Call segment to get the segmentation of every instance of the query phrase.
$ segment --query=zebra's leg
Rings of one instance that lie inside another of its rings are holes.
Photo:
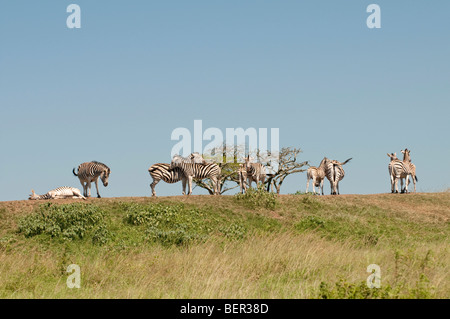
[[[307,182],[306,189],[305,193],[308,193],[309,186],[309,182],[310,180],[308,176],[307,177]]]
[[[158,183],[161,180],[159,179],[153,179],[153,181],[150,185],[152,193],[152,196],[155,197],[156,197],[156,195],[155,188]]]
[[[313,176],[312,181],[313,193],[316,194],[315,187],[316,182],[316,178],[314,177]]]
[[[339,183],[338,181],[336,185],[337,191],[337,195],[340,195],[339,188]]]
[[[324,195],[323,187],[324,181],[324,179],[322,179],[320,185],[320,187],[319,192],[321,190],[322,195]]]
[[[97,192],[97,198],[101,198],[100,193],[99,195],[98,182],[98,177],[95,181],[95,184]]]
[[[182,181],[182,195],[186,195],[186,178],[183,178]]]
[[[91,197],[91,183],[92,182],[88,181],[86,183],[86,195],[87,197]]]
[[[191,176],[189,176],[188,179],[188,189],[189,187],[188,194],[186,195],[191,195],[192,193],[192,181],[193,177]]]
[[[86,198],[82,195],[81,194],[78,190],[73,190],[74,199],[75,198],[83,198],[81,199],[86,200]]]

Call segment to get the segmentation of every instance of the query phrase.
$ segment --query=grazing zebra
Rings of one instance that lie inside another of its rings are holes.
[[[411,173],[410,172],[410,166],[401,161],[397,158],[396,153],[390,153],[392,154],[387,153],[387,155],[390,159],[390,162],[388,166],[388,170],[390,175],[391,187],[391,193],[398,193],[398,181],[400,178],[401,184],[402,193],[404,192],[403,187],[403,178],[406,178],[406,193],[407,191],[408,177]]]
[[[32,193],[29,197],[29,200],[41,200],[54,199],[75,198],[81,198],[86,201],[86,197],[84,197],[81,193],[79,189],[71,187],[64,186],[51,190],[43,195],[37,195],[32,189]]]
[[[323,185],[325,177],[325,157],[321,162],[319,166],[320,167],[316,167],[312,166],[308,168],[307,173],[307,181],[306,192],[308,192],[309,187],[309,183],[312,178],[313,182],[313,190],[314,194],[316,194],[315,187],[319,187],[319,195],[321,190],[323,196],[324,194],[323,189]]]
[[[324,162],[325,170],[325,174],[327,178],[330,182],[331,191],[331,195],[339,195],[339,182],[344,178],[345,174],[344,170],[342,166],[348,162],[353,158],[350,158],[343,162],[340,162],[336,160],[331,160],[325,157],[323,160]]]
[[[257,188],[260,181],[263,185],[264,184],[266,176],[266,172],[264,166],[260,163],[251,163],[250,161],[251,159],[249,154],[245,160],[245,166],[247,173],[248,183],[249,187],[251,187],[253,180],[256,184]]]
[[[185,195],[186,179],[181,168],[177,167],[170,169],[171,164],[162,163],[158,163],[153,165],[148,169],[149,173],[153,180],[150,186],[152,190],[152,196],[156,196],[155,188],[161,179],[162,180],[167,183],[175,183],[182,180],[182,194]],[[189,163],[194,163],[196,162],[203,163],[204,159],[197,155],[199,153],[192,153],[189,158],[184,158],[178,155],[173,156],[181,161]]]
[[[91,197],[91,182],[95,182],[96,187],[97,191],[97,197],[101,198],[98,188],[98,176],[102,181],[103,184],[106,188],[108,185],[108,179],[111,171],[109,167],[102,163],[95,161],[90,162],[81,163],[78,167],[78,173],[75,173],[75,167],[73,170],[73,174],[78,177],[83,187],[83,195],[87,197]]]
[[[410,152],[411,151],[405,148],[405,150],[401,150],[404,156],[403,159],[403,163],[405,163],[405,165],[409,165],[409,167],[412,179],[414,186],[414,192],[416,192],[416,183],[418,180],[417,176],[416,175],[416,167],[411,161]],[[402,189],[402,192],[407,191],[407,187],[409,183],[409,178],[408,181],[405,181],[406,187],[406,189]]]
[[[189,192],[188,190],[188,195],[192,195],[192,179],[199,179],[210,178],[214,186],[214,195],[220,195],[219,182],[221,172],[221,168],[217,164],[213,163],[208,163],[197,153],[192,153],[188,159],[182,157],[176,154],[173,158],[170,168],[173,169],[177,167],[181,169],[188,182]],[[198,163],[199,160],[202,163]]]

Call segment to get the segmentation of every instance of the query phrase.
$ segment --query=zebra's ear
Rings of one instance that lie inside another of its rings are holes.
[[[405,150],[401,150],[401,153],[404,154],[405,152]]]

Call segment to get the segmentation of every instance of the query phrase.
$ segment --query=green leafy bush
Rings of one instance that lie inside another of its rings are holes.
[[[85,237],[89,231],[103,220],[104,214],[102,210],[96,206],[85,204],[76,203],[72,204],[54,205],[48,203],[39,206],[39,211],[32,214],[21,219],[18,224],[18,231],[26,237],[32,237],[37,235],[44,234],[54,237],[60,237],[71,240]]]
[[[241,204],[246,207],[251,208],[258,208],[275,209],[277,202],[276,194],[266,191],[262,185],[259,185],[258,188],[248,188],[244,194],[240,193],[235,195],[235,201]]]

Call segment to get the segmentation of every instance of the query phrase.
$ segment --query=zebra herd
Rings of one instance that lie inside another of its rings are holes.
[[[171,163],[158,163],[151,166],[148,171],[153,180],[150,185],[152,196],[156,196],[155,187],[161,180],[167,183],[174,183],[182,181],[182,194],[186,195],[186,182],[188,186],[187,196],[192,194],[192,180],[209,178],[213,185],[213,195],[220,195],[221,167],[217,164],[208,162],[198,153],[191,153],[187,158],[179,155],[174,156]],[[54,189],[43,195],[36,195],[33,189],[29,199],[34,200],[46,199],[77,198],[85,199],[91,196],[91,182],[95,183],[98,198],[101,198],[98,187],[98,178],[100,178],[104,186],[108,186],[108,181],[111,171],[108,166],[100,162],[93,161],[83,163],[78,166],[77,172],[73,169],[73,174],[78,177],[83,187],[83,196],[79,189],[65,186]],[[316,194],[315,187],[319,187],[319,194],[324,195],[323,186],[325,177],[330,181],[331,195],[339,195],[339,182],[345,177],[343,166],[353,158],[341,162],[324,157],[318,167],[310,166],[307,171],[307,179],[306,192],[308,192],[310,180],[312,180],[313,193]],[[386,155],[391,159],[388,167],[391,184],[391,193],[398,193],[398,180],[400,179],[402,193],[408,192],[409,176],[411,176],[414,186],[414,192],[416,192],[416,183],[418,179],[416,175],[416,166],[411,162],[410,149],[401,150],[404,160],[399,160],[394,152]],[[267,174],[264,166],[260,163],[253,163],[249,154],[243,163],[239,165],[237,172],[241,193],[245,193],[248,187],[252,187],[252,182],[264,184]],[[405,187],[402,186],[405,178]]]

